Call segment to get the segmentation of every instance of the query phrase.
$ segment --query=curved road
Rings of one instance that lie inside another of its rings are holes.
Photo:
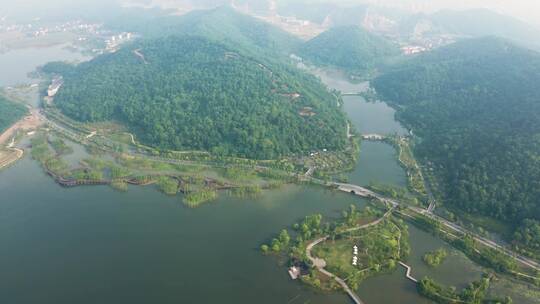
[[[403,204],[396,200],[387,198],[370,190],[360,186],[350,184],[336,183],[332,185],[337,186],[339,190],[361,196],[375,198],[381,201],[389,203],[396,207],[400,205],[407,206],[411,210],[419,214],[427,216],[437,221],[446,227],[461,234],[469,234],[478,242],[487,247],[498,250],[503,253],[512,258],[516,261],[526,266],[540,271],[540,264],[534,260],[518,254],[492,240],[482,237],[456,224],[434,214],[428,210]]]

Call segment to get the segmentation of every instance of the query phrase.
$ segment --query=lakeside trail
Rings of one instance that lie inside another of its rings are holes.
[[[307,245],[306,250],[306,255],[319,272],[335,280],[351,298],[356,304],[365,304],[358,296],[355,292],[351,290],[349,286],[346,284],[345,280],[324,269],[326,266],[326,261],[322,259],[312,256],[312,249],[317,245],[325,241],[329,238],[329,234],[313,241]],[[360,226],[347,229],[338,234],[342,234],[352,232],[371,227],[377,225],[389,216],[393,211],[395,207],[392,207],[380,218],[374,221]]]

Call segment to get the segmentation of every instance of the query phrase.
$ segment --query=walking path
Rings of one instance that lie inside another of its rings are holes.
[[[306,255],[319,272],[335,280],[351,298],[355,303],[360,304],[364,304],[360,298],[352,291],[343,279],[331,273],[324,269],[326,266],[326,261],[322,259],[312,256],[312,249],[317,245],[325,241],[329,238],[329,234],[313,241],[307,245],[306,250]],[[340,234],[347,233],[364,229],[377,225],[390,215],[394,209],[393,207],[385,213],[382,217],[374,221],[360,226],[347,229],[341,232]]]
[[[326,264],[325,260],[318,258],[312,256],[311,252],[313,247],[327,240],[329,236],[325,236],[315,240],[306,247],[306,255],[317,269],[318,271],[327,276],[334,279],[343,289],[356,304],[365,304],[349,287],[344,280],[337,276],[325,270]]]
[[[411,274],[412,268],[406,264],[400,261],[399,264],[405,268],[406,270],[406,275],[407,279],[408,279],[414,282],[414,283],[418,283],[418,280],[413,277],[412,276]]]

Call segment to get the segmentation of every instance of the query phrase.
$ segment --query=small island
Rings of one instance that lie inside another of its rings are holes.
[[[429,266],[432,267],[436,267],[442,264],[446,258],[448,254],[446,250],[443,248],[441,248],[434,251],[426,253],[423,257],[423,261]]]
[[[292,225],[292,238],[287,230],[282,230],[278,236],[272,239],[270,244],[264,244],[260,247],[263,253],[286,257],[290,266],[289,273],[293,279],[299,278],[305,283],[318,289],[327,291],[336,290],[344,290],[354,301],[358,298],[354,292],[362,281],[369,277],[395,269],[399,263],[407,257],[410,251],[408,240],[408,230],[402,219],[395,218],[391,215],[393,207],[387,208],[374,203],[360,211],[353,204],[349,209],[343,212],[341,219],[330,221],[323,221],[322,216],[317,214],[305,217],[303,221]]]

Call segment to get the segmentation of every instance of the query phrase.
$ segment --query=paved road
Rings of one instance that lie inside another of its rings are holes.
[[[520,263],[536,270],[540,270],[540,264],[532,259],[525,257],[514,252],[502,245],[497,243],[494,241],[478,235],[456,224],[434,214],[428,210],[411,206],[406,206],[411,210],[417,213],[428,216],[454,231],[464,234],[469,234],[478,242],[490,248],[496,249],[513,258]],[[391,204],[395,207],[399,206],[400,202],[394,199],[385,198],[385,197],[370,190],[360,186],[349,184],[335,183],[339,190],[365,197],[372,197]]]

